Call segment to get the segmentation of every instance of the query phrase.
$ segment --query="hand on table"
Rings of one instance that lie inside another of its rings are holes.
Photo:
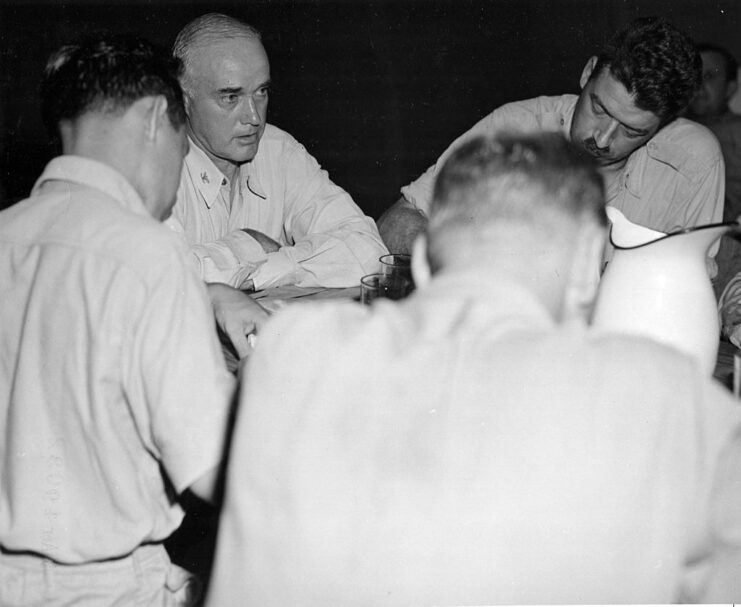
[[[208,283],[207,286],[218,328],[227,336],[240,359],[249,354],[251,348],[248,341],[248,335],[257,331],[260,325],[269,317],[266,310],[245,293],[228,285],[219,283]]]

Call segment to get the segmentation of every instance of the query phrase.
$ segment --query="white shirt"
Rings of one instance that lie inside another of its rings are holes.
[[[739,600],[732,590],[741,546],[741,410],[722,387],[701,375],[691,359],[650,341],[556,326],[533,296],[506,280],[443,275],[402,302],[377,301],[369,308],[350,303],[309,304],[284,310],[266,325],[247,368],[235,430],[214,570],[207,605],[433,605],[666,603]],[[724,570],[723,549],[736,556]]]
[[[221,461],[233,379],[225,369],[208,298],[202,282],[187,262],[186,251],[179,239],[149,215],[134,188],[118,173],[106,165],[80,157],[64,156],[52,160],[34,187],[30,198],[0,213],[0,501],[0,548],[11,551],[29,551],[62,563],[77,564],[124,556],[143,543],[163,541],[179,526],[184,514],[174,497]]]
[[[357,285],[362,275],[378,271],[378,258],[387,252],[373,220],[365,215],[343,189],[333,183],[312,156],[290,134],[267,124],[254,159],[240,168],[235,199],[230,203],[231,184],[201,149],[191,141],[190,152],[186,158],[176,205],[168,223],[174,230],[183,234],[191,247],[195,262],[203,279],[210,282],[222,282],[238,287],[251,278],[256,289],[289,284],[301,286],[347,287]],[[243,230],[248,227],[265,234],[282,245],[279,251],[265,254],[260,244]]]
[[[654,137],[631,154],[623,168],[618,173],[605,173],[606,203],[620,210],[629,221],[662,233],[668,233],[689,227],[722,221],[725,189],[723,157],[718,142],[708,129],[689,120],[678,118],[659,130]],[[491,135],[504,132],[528,133],[539,132],[557,132],[570,139],[570,130],[577,98],[576,94],[554,97],[541,96],[533,99],[506,104],[495,110],[454,141],[431,167],[415,181],[401,189],[402,195],[424,213],[428,214],[436,175],[452,152],[464,142],[478,135]],[[717,267],[713,259],[718,249],[717,243],[711,247],[708,267],[711,278],[717,274]]]

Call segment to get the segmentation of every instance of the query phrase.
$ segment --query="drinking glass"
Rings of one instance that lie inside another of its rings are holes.
[[[385,298],[393,300],[398,300],[406,297],[413,288],[411,280],[400,274],[395,274],[375,273],[361,277],[360,288],[360,301],[364,304],[369,304],[374,300],[380,298]]]
[[[395,253],[391,253],[381,256],[379,259],[381,266],[381,273],[386,274],[403,276],[413,284],[413,280],[411,272],[411,255]]]

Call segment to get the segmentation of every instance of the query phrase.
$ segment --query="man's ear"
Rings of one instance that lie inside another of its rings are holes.
[[[184,108],[186,113],[186,115],[190,115],[190,109],[192,101],[191,96],[189,93],[189,89],[182,88],[182,92]]]
[[[577,321],[585,324],[590,319],[599,284],[603,253],[607,234],[605,229],[595,222],[587,221],[578,231],[575,242],[568,282],[565,291],[562,312],[562,322]]]
[[[591,76],[594,69],[598,60],[597,56],[592,56],[587,62],[582,72],[580,79],[580,87],[583,89]]]
[[[152,141],[156,138],[159,130],[163,126],[163,121],[168,119],[167,114],[168,103],[166,98],[162,95],[157,95],[152,98],[147,110],[147,126],[146,130],[147,138]]]
[[[412,257],[411,264],[412,276],[417,289],[428,284],[431,278],[431,273],[427,253],[427,239],[425,235],[420,232],[414,240],[412,248]]]

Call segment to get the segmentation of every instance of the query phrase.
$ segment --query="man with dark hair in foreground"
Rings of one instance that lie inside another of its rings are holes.
[[[169,216],[175,199],[183,159],[188,149],[177,62],[166,52],[134,38],[93,39],[62,49],[50,59],[42,87],[45,122],[61,134],[63,154],[49,162],[28,199],[0,213],[0,591],[2,607],[28,606],[189,605],[196,599],[195,586],[187,572],[172,565],[162,543],[179,525],[184,515],[177,496],[187,489],[206,500],[212,499],[235,381],[224,366],[207,292],[187,259],[184,245],[160,222]]]
[[[426,236],[416,242],[412,265],[418,290],[402,302],[377,300],[370,309],[345,302],[287,309],[268,322],[248,366],[235,430],[208,607],[238,606],[577,604],[730,602],[741,600],[741,410],[726,390],[701,374],[693,360],[660,344],[637,337],[599,334],[585,327],[583,311],[594,295],[606,224],[601,177],[595,167],[558,134],[476,139],[457,147],[438,173]]]
[[[434,179],[447,157],[466,140],[481,134],[551,132],[561,133],[594,157],[605,180],[607,205],[618,210],[631,222],[664,233],[692,226],[721,221],[723,210],[723,162],[717,140],[704,128],[678,116],[686,107],[701,82],[701,61],[692,40],[662,19],[645,18],[635,20],[617,34],[603,50],[589,59],[581,74],[579,95],[547,96],[506,104],[484,118],[451,144],[434,165],[416,180],[401,189],[402,196],[378,221],[379,230],[390,250],[401,252],[408,249],[427,221]],[[717,273],[714,260],[717,244],[711,251],[708,266],[711,277]]]

